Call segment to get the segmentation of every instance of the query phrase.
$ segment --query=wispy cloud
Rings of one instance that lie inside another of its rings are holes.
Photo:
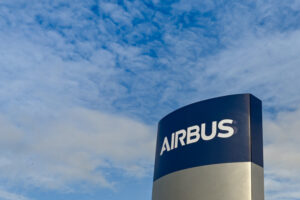
[[[298,56],[299,48],[299,40],[300,36],[299,31],[294,31],[289,33],[268,35],[261,38],[248,37],[241,41],[236,41],[233,46],[212,57],[203,61],[205,68],[196,74],[195,80],[199,93],[209,95],[242,92],[251,92],[262,98],[266,109],[289,109],[296,108],[300,102],[300,95],[296,92],[299,81],[297,77],[300,72],[299,68],[300,60]],[[201,64],[198,69],[201,69]],[[211,87],[204,87],[207,85]]]
[[[83,182],[93,185],[112,188],[114,177],[107,172],[111,170],[120,171],[126,176],[140,177],[149,176],[153,162],[154,136],[155,130],[150,126],[122,115],[125,108],[129,111],[133,109],[123,103],[120,111],[118,104],[118,99],[125,98],[129,89],[124,81],[129,80],[126,76],[120,79],[127,71],[118,65],[126,63],[139,67],[144,67],[145,61],[140,48],[112,42],[107,48],[97,46],[101,41],[94,43],[98,34],[97,30],[101,31],[101,24],[94,24],[97,20],[93,13],[92,4],[86,4],[81,7],[77,4],[60,4],[57,0],[51,5],[43,5],[38,2],[34,4],[25,1],[21,4],[6,1],[1,4],[1,12],[5,18],[1,23],[1,27],[6,27],[0,34],[1,45],[0,50],[1,59],[0,88],[0,107],[1,119],[0,136],[3,143],[1,158],[2,179],[8,180],[12,185],[21,183],[44,188],[57,189],[66,191],[73,190],[68,186]],[[109,14],[115,9],[123,9],[113,4],[100,7]],[[85,35],[81,35],[81,25],[90,31]],[[120,11],[114,13],[114,20],[121,19],[116,16]],[[116,113],[117,109],[119,114],[104,114],[108,112]],[[58,6],[54,13],[52,6]],[[131,99],[127,99],[127,104],[131,104]],[[94,22],[88,17],[95,17]],[[11,10],[17,12],[12,15]]]
[[[123,173],[134,177],[147,176],[152,168],[154,145],[153,129],[143,124],[124,117],[120,117],[80,108],[75,108],[71,110],[61,111],[57,111],[54,117],[46,122],[39,122],[39,118],[33,118],[23,115],[22,120],[18,122],[20,126],[30,127],[30,130],[17,128],[16,125],[10,124],[2,117],[0,121],[1,125],[0,131],[1,143],[5,144],[0,146],[2,152],[0,168],[2,172],[0,176],[4,179],[14,177],[13,182],[29,184],[38,187],[42,187],[67,191],[73,188],[68,188],[68,184],[81,181],[87,182],[89,184],[105,187],[113,188],[113,184],[110,180],[110,175],[105,173],[106,169],[114,169],[123,171]]]
[[[283,199],[296,199],[300,198],[299,192],[297,192],[300,186],[300,175],[299,177],[300,172],[299,168],[300,162],[299,145],[300,139],[298,132],[300,124],[299,123],[300,111],[299,109],[292,112],[285,112],[279,113],[275,120],[266,120],[264,128],[265,138],[265,147],[264,151],[266,167],[265,169],[266,179],[266,187],[268,194],[268,199],[272,199],[276,200]]]
[[[25,197],[21,195],[5,191],[5,190],[0,189],[0,198],[4,200],[32,200],[32,199]]]

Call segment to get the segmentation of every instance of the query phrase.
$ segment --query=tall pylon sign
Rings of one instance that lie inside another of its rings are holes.
[[[262,125],[262,105],[260,100],[251,94],[239,94],[215,98],[195,103],[181,108],[167,115],[159,121],[157,139],[152,200],[264,200],[263,146]]]

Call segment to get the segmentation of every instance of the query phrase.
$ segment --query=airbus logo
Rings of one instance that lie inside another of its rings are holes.
[[[160,155],[161,157],[165,151],[170,151],[186,145],[189,145],[197,142],[201,139],[205,141],[208,141],[214,139],[215,137],[224,138],[228,138],[234,135],[235,134],[235,130],[232,126],[232,125],[234,121],[231,119],[224,119],[220,121],[219,122],[215,121],[212,122],[211,131],[208,135],[205,123],[201,123],[201,129],[200,126],[196,125],[191,126],[186,129],[182,129],[175,132],[171,134],[170,142],[167,136],[165,137],[161,148]]]

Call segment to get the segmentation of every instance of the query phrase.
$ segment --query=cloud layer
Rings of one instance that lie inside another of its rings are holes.
[[[292,112],[287,112],[279,113],[275,120],[266,120],[264,129],[265,137],[265,146],[264,150],[265,162],[266,188],[268,193],[267,199],[299,199],[300,197],[298,190],[300,186],[300,171],[299,167],[300,163],[299,144],[300,140],[299,131],[300,125],[299,123],[300,111],[299,109]]]
[[[33,200],[31,199],[30,199],[21,195],[20,195],[13,193],[8,192],[4,190],[1,190],[0,188],[0,198],[4,200]]]
[[[152,172],[153,153],[154,145],[153,131],[150,127],[143,124],[124,117],[120,117],[80,108],[76,108],[62,112],[58,112],[53,119],[41,124],[37,118],[30,119],[27,115],[26,120],[18,122],[21,126],[30,120],[32,124],[25,124],[31,127],[31,131],[25,131],[10,123],[2,116],[0,121],[1,127],[0,131],[1,143],[1,151],[2,151],[0,164],[1,172],[1,178],[11,181],[31,185],[35,187],[44,187],[50,189],[67,190],[73,190],[68,186],[75,182],[85,182],[88,184],[96,185],[113,189],[115,185],[108,179],[112,176],[107,172],[114,169],[123,171],[127,176],[142,177]]]
[[[296,92],[297,88],[300,60],[297,54],[300,50],[299,45],[300,31],[294,31],[292,32],[275,34],[257,38],[249,37],[236,41],[231,47],[216,55],[204,61],[206,67],[200,72],[194,72],[199,79],[195,78],[195,85],[199,85],[198,90],[201,94],[212,95],[216,93],[221,94],[235,93],[252,92],[263,100],[265,110],[295,109],[299,105],[300,99],[300,95]],[[202,86],[209,85],[209,87],[200,87]]]

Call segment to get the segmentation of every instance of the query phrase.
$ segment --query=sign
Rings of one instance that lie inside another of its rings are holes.
[[[158,129],[155,162],[153,193],[152,199],[155,200],[174,200],[178,199],[192,200],[196,199],[223,200],[246,199],[253,200],[255,195],[259,196],[254,200],[263,200],[263,151],[262,128],[262,114],[261,101],[250,94],[239,94],[220,97],[199,102],[183,107],[169,114],[159,121]],[[219,185],[222,183],[226,185]]]

